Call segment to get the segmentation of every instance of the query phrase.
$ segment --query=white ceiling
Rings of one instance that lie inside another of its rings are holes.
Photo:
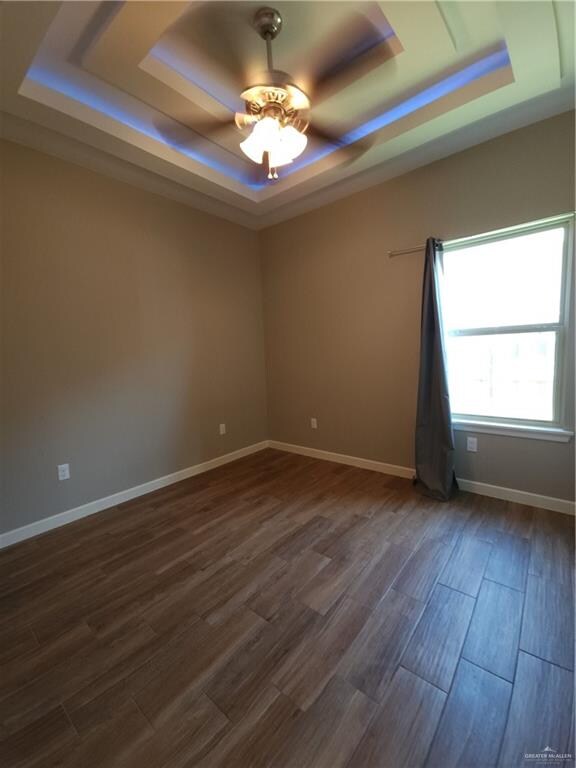
[[[327,152],[312,140],[296,167],[282,172],[279,182],[254,184],[250,164],[238,147],[242,136],[234,126],[206,136],[206,123],[228,120],[241,105],[239,92],[256,81],[265,64],[265,47],[249,23],[260,3],[230,2],[3,2],[2,88],[3,136],[25,143],[254,228],[264,227],[499,134],[574,107],[574,3],[564,0],[493,2],[413,2],[389,2],[278,2],[285,26],[274,44],[275,67],[289,72],[313,100],[312,120],[342,136],[354,128],[370,133],[371,147],[352,163],[342,150]],[[372,57],[356,58],[350,48],[350,31],[361,19],[369,19],[379,42]],[[318,84],[321,71],[338,69],[329,86]]]

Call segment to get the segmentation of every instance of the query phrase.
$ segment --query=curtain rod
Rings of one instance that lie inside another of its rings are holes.
[[[572,220],[576,214],[572,212],[567,213],[538,220],[527,224],[523,224],[492,231],[479,235],[467,236],[450,240],[450,246],[469,244],[476,242],[481,242],[487,238],[491,238],[496,235],[504,235],[513,234],[518,231],[525,231],[542,227],[556,223]],[[413,247],[397,250],[392,250],[388,251],[389,258],[424,251],[426,246],[424,243]]]
[[[424,251],[426,247],[425,244],[423,244],[409,248],[398,250],[392,250],[388,252],[389,259],[391,258],[402,255]]]

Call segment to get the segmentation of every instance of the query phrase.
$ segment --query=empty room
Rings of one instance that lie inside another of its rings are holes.
[[[574,768],[575,321],[574,316],[575,104],[575,3],[570,0],[435,0],[235,2],[18,1],[0,3],[0,766],[13,768]]]

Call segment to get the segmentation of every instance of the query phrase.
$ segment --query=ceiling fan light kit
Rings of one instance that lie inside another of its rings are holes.
[[[254,27],[266,43],[268,69],[264,76],[265,82],[246,89],[241,95],[246,105],[246,113],[236,113],[235,121],[238,128],[242,129],[253,125],[250,136],[239,144],[244,154],[256,163],[266,163],[268,179],[278,179],[277,169],[290,163],[303,152],[307,144],[307,137],[305,133],[309,123],[307,113],[310,108],[310,99],[291,79],[287,73],[274,69],[271,46],[272,41],[279,33],[282,27],[282,18],[277,10],[266,6],[258,10],[254,18]]]
[[[290,163],[303,152],[307,143],[307,137],[290,125],[281,125],[279,121],[267,115],[256,123],[249,137],[240,144],[242,151],[254,162],[262,164],[265,152],[268,156],[269,172],[268,178],[277,178],[275,169]]]

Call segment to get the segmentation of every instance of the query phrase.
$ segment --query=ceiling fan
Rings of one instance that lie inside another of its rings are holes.
[[[309,126],[308,112],[311,106],[308,96],[293,82],[288,74],[274,68],[272,53],[272,42],[280,32],[282,27],[282,17],[278,11],[269,7],[262,7],[255,15],[253,25],[266,44],[267,60],[266,83],[259,85],[255,85],[242,92],[241,97],[245,103],[246,112],[235,114],[235,124],[241,129],[251,125],[253,132],[239,145],[245,155],[258,164],[265,164],[269,181],[278,178],[277,168],[289,164],[305,150],[307,143],[306,130]]]
[[[338,149],[350,161],[364,153],[373,143],[369,138],[348,142],[311,119],[312,100],[292,79],[290,75],[273,67],[272,42],[281,31],[283,22],[280,13],[272,7],[262,7],[254,15],[252,26],[266,43],[267,69],[260,82],[244,90],[241,95],[245,105],[245,112],[236,112],[233,119],[226,122],[214,121],[203,124],[196,121],[188,127],[204,136],[218,133],[231,124],[245,132],[249,128],[251,133],[239,144],[242,152],[265,171],[268,180],[278,180],[278,169],[291,163],[305,151],[309,137]],[[349,18],[334,47],[344,54],[344,62],[330,58],[317,66],[314,81],[314,99],[319,100],[339,86],[365,73],[389,58],[391,54],[380,31],[365,15],[357,13]],[[174,144],[174,132],[166,129],[165,134]]]

